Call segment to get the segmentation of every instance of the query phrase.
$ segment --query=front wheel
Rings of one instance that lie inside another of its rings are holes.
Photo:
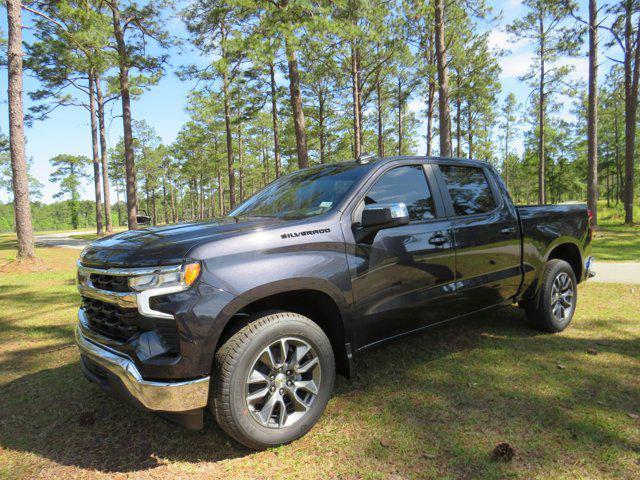
[[[319,326],[304,316],[290,312],[269,312],[253,316],[247,325],[225,342],[215,355],[215,380],[210,406],[217,421],[223,430],[243,445],[255,449],[262,449],[290,442],[306,434],[317,421],[325,409],[331,394],[335,377],[335,363],[330,341]]]
[[[526,314],[528,319],[536,329],[552,333],[560,332],[567,328],[571,322],[574,314],[577,302],[577,283],[574,271],[567,262],[557,259],[552,259],[547,262],[543,276],[538,299],[526,306]]]

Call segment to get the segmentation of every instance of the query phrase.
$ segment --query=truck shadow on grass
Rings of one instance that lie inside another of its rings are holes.
[[[561,335],[542,335],[526,328],[521,312],[511,308],[442,326],[392,343],[361,356],[357,362],[357,376],[351,380],[338,377],[335,393],[323,418],[307,437],[287,447],[281,455],[313,454],[333,439],[346,457],[364,457],[398,465],[396,470],[409,475],[428,461],[456,477],[478,477],[501,467],[489,461],[489,452],[478,448],[505,440],[515,443],[520,457],[535,466],[555,464],[577,456],[597,461],[600,455],[608,455],[604,462],[615,462],[619,456],[640,454],[637,443],[620,424],[640,402],[638,383],[628,382],[629,368],[605,362],[586,352],[595,346],[624,364],[639,358],[639,341],[617,338],[573,338]],[[0,388],[0,445],[9,456],[11,451],[32,453],[60,464],[112,474],[152,469],[166,462],[214,462],[254,454],[229,439],[207,414],[204,431],[188,432],[148,413],[140,412],[115,400],[82,378],[78,364],[69,352],[67,365],[26,375]],[[560,442],[557,446],[544,444],[550,439]]]

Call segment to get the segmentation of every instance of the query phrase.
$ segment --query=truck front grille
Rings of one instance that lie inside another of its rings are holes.
[[[83,296],[82,305],[90,328],[103,336],[122,342],[130,340],[134,335],[147,331],[155,331],[160,336],[169,352],[175,354],[179,353],[179,335],[176,323],[174,319],[150,318],[141,316],[137,309],[123,308],[116,305]]]
[[[139,331],[136,321],[139,314],[137,309],[125,309],[112,304],[84,297],[83,300],[83,308],[87,317],[90,327],[97,332],[110,338],[120,341],[126,341]]]
[[[112,275],[97,273],[91,273],[90,278],[92,285],[97,289],[121,293],[132,291],[128,284],[128,277],[121,275]]]

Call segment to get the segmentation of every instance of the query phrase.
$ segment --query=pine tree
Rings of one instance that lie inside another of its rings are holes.
[[[167,54],[155,55],[149,53],[148,44],[153,41],[162,49],[168,48],[172,40],[165,30],[165,24],[162,18],[162,9],[167,2],[152,0],[141,6],[133,0],[105,0],[104,4],[111,11],[113,34],[119,72],[119,86],[122,109],[126,178],[127,216],[129,229],[137,229],[137,196],[136,173],[132,126],[131,101],[132,87],[143,88],[156,84],[163,74]],[[134,70],[138,72],[132,85],[130,73]]]
[[[31,92],[30,97],[38,102],[46,101],[31,109],[41,119],[47,118],[48,113],[59,106],[81,106],[89,112],[93,164],[96,224],[98,236],[104,234],[102,198],[104,180],[101,176],[100,167],[98,122],[97,118],[95,80],[98,75],[110,66],[111,59],[104,52],[110,40],[109,20],[87,2],[62,1],[51,4],[42,4],[43,10],[30,10],[36,12],[35,29],[37,41],[28,46],[29,57],[26,65],[35,72],[42,85],[41,89]],[[68,94],[67,86],[73,86],[81,95],[80,99]]]
[[[546,145],[545,130],[547,119],[547,105],[551,100],[551,96],[558,91],[566,79],[571,67],[567,65],[552,66],[560,57],[565,56],[575,55],[577,46],[577,39],[573,30],[565,25],[565,21],[573,9],[572,1],[562,0],[524,0],[523,4],[529,9],[528,13],[522,18],[516,20],[508,26],[508,30],[514,38],[528,41],[535,47],[536,57],[535,63],[527,73],[520,79],[527,82],[536,91],[538,123],[538,200],[540,204],[546,203],[546,178],[545,174],[546,160],[545,149]]]
[[[86,167],[93,162],[84,156],[80,156],[63,154],[55,157],[50,160],[53,170],[50,176],[50,182],[59,184],[59,189],[53,198],[59,198],[68,195],[70,200],[71,220],[73,230],[78,228],[78,204],[80,192],[80,187],[84,179],[90,178],[86,171]]]
[[[25,151],[24,122],[22,90],[23,79],[22,24],[21,8],[23,3],[19,0],[6,0],[8,31],[7,60],[8,70],[9,141],[11,163],[14,206],[15,225],[17,237],[18,259],[30,260],[35,258],[27,166]]]

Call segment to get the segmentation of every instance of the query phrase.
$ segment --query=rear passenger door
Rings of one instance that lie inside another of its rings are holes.
[[[466,314],[508,301],[517,293],[521,279],[521,255],[520,236],[516,212],[511,202],[506,202],[490,169],[473,163],[465,164],[448,164],[444,162],[437,169],[445,207],[450,218],[456,252],[456,284],[459,301],[456,308],[458,314]]]

